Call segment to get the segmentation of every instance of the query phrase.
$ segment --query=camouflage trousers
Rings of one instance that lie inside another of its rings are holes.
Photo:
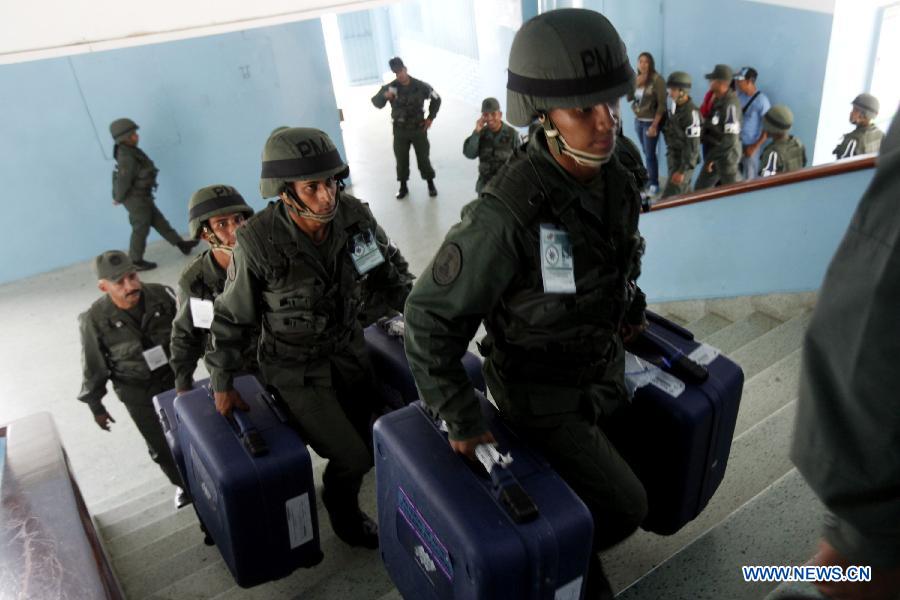
[[[133,197],[126,199],[123,203],[128,212],[130,223],[132,227],[132,232],[128,253],[133,262],[143,260],[148,235],[152,226],[165,240],[174,245],[183,240],[155,205],[152,196],[146,197]]]
[[[408,181],[410,174],[409,155],[410,145],[415,151],[418,169],[423,179],[427,180],[434,179],[435,172],[430,162],[430,146],[426,130],[419,127],[411,129],[399,127],[395,125],[393,129],[393,149],[396,161],[397,181]]]

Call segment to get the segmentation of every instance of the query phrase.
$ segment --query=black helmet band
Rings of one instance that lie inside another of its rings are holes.
[[[633,72],[631,66],[626,63],[618,67],[597,75],[567,79],[542,79],[527,77],[508,71],[507,89],[521,94],[539,97],[563,97],[589,95],[605,89],[610,89],[627,83],[631,80]]]
[[[293,178],[303,173],[318,173],[342,167],[344,164],[336,148],[323,154],[309,157],[266,161],[262,162],[261,179],[276,179]]]
[[[189,212],[189,219],[191,220],[200,218],[203,215],[214,210],[226,208],[233,206],[237,207],[246,208],[246,204],[241,195],[230,195],[219,197],[211,198],[192,207]]]

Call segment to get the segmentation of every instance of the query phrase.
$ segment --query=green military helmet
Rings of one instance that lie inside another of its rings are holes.
[[[495,112],[500,110],[500,105],[497,99],[492,97],[488,97],[483,100],[481,107],[481,112],[486,113]]]
[[[189,200],[189,232],[192,238],[199,240],[203,224],[211,218],[216,216],[235,213],[241,213],[248,217],[252,215],[254,211],[245,201],[241,195],[234,187],[226,185],[210,185],[196,191]]]
[[[870,119],[876,117],[880,109],[880,103],[876,97],[867,93],[860,94],[853,100],[852,105]]]
[[[692,81],[690,76],[688,73],[681,71],[675,71],[670,74],[666,83],[667,88],[674,88],[686,90],[692,88]]]
[[[538,114],[554,108],[577,108],[615,101],[634,90],[635,75],[627,54],[625,46],[614,26],[601,14],[589,9],[555,9],[530,19],[517,32],[510,51],[507,88],[507,116],[512,125],[528,126]]]
[[[260,183],[260,192],[264,198],[279,196],[287,183],[300,180],[319,180],[331,177],[340,180],[349,176],[349,167],[343,160],[331,139],[325,132],[314,128],[287,128],[274,131],[268,139],[263,150]]]
[[[121,118],[113,121],[109,127],[111,135],[116,142],[120,142],[126,139],[133,132],[140,128],[135,122],[127,118]]]
[[[772,134],[782,134],[787,133],[791,129],[794,119],[793,113],[788,106],[781,104],[774,106],[767,111],[763,118],[763,127],[766,132]]]

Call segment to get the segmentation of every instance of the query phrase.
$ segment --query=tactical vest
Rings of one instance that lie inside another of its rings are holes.
[[[423,104],[431,97],[431,88],[423,82],[411,77],[411,83],[406,86],[401,85],[395,80],[389,85],[397,90],[397,97],[391,101],[391,116],[396,127],[410,129],[417,129],[424,120]]]
[[[170,379],[174,380],[172,369],[166,365],[151,372],[142,353],[158,345],[164,349],[166,356],[170,356],[170,344],[172,324],[176,311],[175,299],[167,287],[159,284],[143,283],[144,311],[142,327],[137,326],[129,316],[118,309],[106,298],[102,298],[92,305],[87,315],[99,333],[100,346],[104,352],[111,381],[115,384],[144,386],[152,382]]]
[[[363,285],[368,276],[359,274],[351,258],[354,236],[375,233],[376,223],[369,212],[359,200],[341,191],[337,218],[332,222],[329,236],[319,248],[303,240],[298,243],[280,216],[280,202],[272,202],[240,230],[240,243],[251,261],[260,267],[262,280],[260,308],[261,317],[260,362],[264,364],[287,364],[314,360],[344,351],[362,334],[358,317],[362,309]],[[379,248],[385,260],[389,253],[379,243]],[[324,262],[321,252],[330,247],[329,255]]]
[[[858,127],[853,131],[844,135],[843,139],[834,150],[833,154],[839,159],[870,153],[878,153],[884,134],[877,126],[871,124],[866,128]]]
[[[479,143],[479,175],[484,177],[486,183],[499,170],[512,154],[514,149],[514,140],[519,136],[515,130],[504,123],[499,131],[495,133],[485,128],[482,133]]]
[[[664,127],[664,132],[667,149],[667,155],[669,171],[687,171],[694,168],[697,164],[699,155],[699,142],[702,126],[702,119],[699,111],[692,101],[688,101],[675,107],[675,113],[670,113]]]
[[[518,245],[523,251],[520,275],[512,289],[485,320],[488,334],[482,344],[482,351],[507,375],[530,381],[575,385],[604,373],[617,348],[615,338],[634,293],[628,277],[644,246],[636,228],[640,207],[640,198],[635,179],[615,156],[603,168],[604,185],[601,220],[581,207],[579,199],[566,187],[572,185],[526,152],[517,152],[486,188],[484,201],[500,201],[517,222]],[[540,225],[545,223],[568,230],[572,244],[576,286],[575,294],[550,294],[544,292],[541,268]]]
[[[773,141],[764,149],[760,159],[760,172],[761,176],[767,176],[794,171],[804,168],[806,161],[805,148],[793,135],[787,138]]]
[[[127,154],[133,156],[137,164],[137,170],[127,195],[130,196],[146,196],[151,195],[153,191],[158,185],[156,180],[159,170],[155,168],[153,161],[139,148],[135,146],[130,146],[121,144],[117,144],[114,149],[114,156],[117,161],[116,169],[113,174],[113,198],[115,194],[118,176],[119,166],[124,158],[120,160],[120,155]]]
[[[740,135],[742,114],[740,104],[734,92],[728,92],[724,97],[714,100],[708,117],[704,120],[701,132],[702,143],[714,146],[721,144],[727,135],[734,134],[738,136],[735,143],[740,149]]]

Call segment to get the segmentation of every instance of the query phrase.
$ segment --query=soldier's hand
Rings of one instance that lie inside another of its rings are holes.
[[[756,152],[757,148],[755,145],[750,145],[752,146],[748,146],[744,147],[743,153],[744,157],[749,158]]]
[[[872,571],[872,580],[868,582],[840,582],[822,581],[815,584],[816,588],[822,593],[837,600],[888,600],[896,597],[900,590],[900,567],[886,568],[875,567]],[[821,538],[817,554],[806,564],[814,566],[840,566],[846,571],[847,567],[860,564],[845,557],[825,540]]]
[[[457,453],[462,454],[471,460],[476,460],[475,451],[478,445],[483,444],[493,444],[497,442],[491,432],[487,431],[481,435],[463,440],[449,440],[450,447]]]
[[[684,177],[685,177],[683,172],[676,172],[671,175],[670,179],[674,185],[681,185],[684,181]]]
[[[100,428],[106,431],[110,431],[110,424],[116,421],[107,413],[102,413],[104,414],[94,415],[95,421]]]
[[[634,341],[648,326],[648,323],[645,318],[640,324],[634,324],[624,323],[621,328],[620,333],[622,339],[624,343],[628,344]]]
[[[176,396],[180,396],[193,390],[191,389],[193,388],[187,388],[185,389],[176,389]]]
[[[475,129],[475,133],[480,133],[483,129],[485,126],[484,120],[480,117],[476,122]]]
[[[705,170],[707,173],[711,173],[714,171],[715,163],[711,161],[712,162],[707,163]]]
[[[250,409],[248,405],[244,402],[239,393],[235,390],[231,390],[226,392],[214,392],[216,410],[223,416],[230,416],[232,412],[235,408],[245,411]]]
[[[431,119],[425,119],[422,124],[422,128],[427,131],[431,127],[433,120]]]
[[[397,95],[390,91],[386,91],[383,95],[386,100],[390,101],[395,99]]]

